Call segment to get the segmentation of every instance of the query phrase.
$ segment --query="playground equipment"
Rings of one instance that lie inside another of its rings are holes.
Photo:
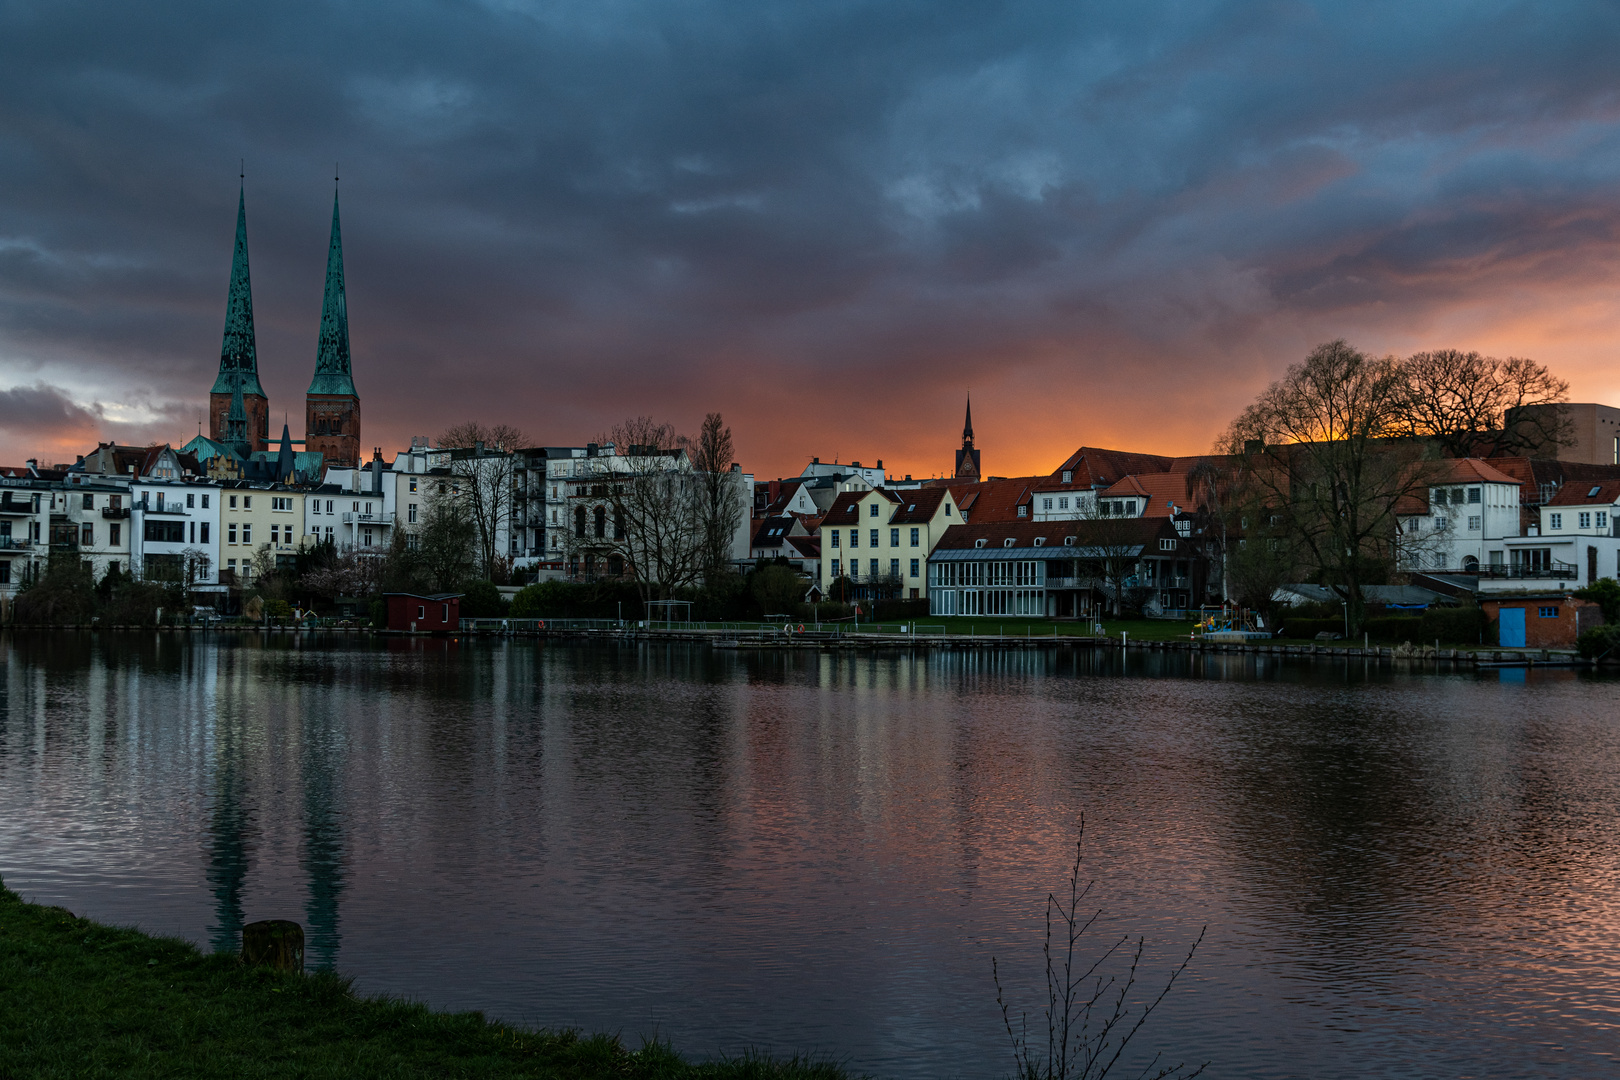
[[[1265,627],[1263,618],[1246,608],[1228,603],[1217,606],[1205,606],[1200,609],[1200,615],[1193,634],[1211,642],[1240,643],[1257,640],[1266,640],[1272,637],[1271,631]]]

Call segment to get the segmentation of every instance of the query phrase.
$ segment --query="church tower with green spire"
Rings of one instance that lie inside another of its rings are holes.
[[[306,425],[305,450],[321,452],[327,465],[356,466],[360,463],[361,429],[360,403],[352,378],[338,204],[335,193],[320,331],[315,370],[306,399]]]
[[[253,450],[267,449],[268,439],[268,401],[258,377],[245,219],[245,191],[240,191],[235,242],[219,371],[210,393],[210,438],[224,442],[234,441],[227,431],[234,397],[239,394],[243,411],[243,425],[240,435]]]

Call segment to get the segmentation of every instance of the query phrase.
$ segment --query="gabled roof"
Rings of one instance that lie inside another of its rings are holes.
[[[947,488],[926,488],[905,491],[899,504],[890,519],[890,524],[924,523],[931,520],[950,493]]]
[[[1522,481],[1481,459],[1475,458],[1447,459],[1438,463],[1430,486],[1449,484],[1478,482],[1517,485]]]
[[[852,523],[858,519],[858,515],[852,512],[871,496],[879,496],[891,502],[898,502],[900,497],[889,489],[876,488],[857,492],[845,492],[839,493],[823,517],[821,524],[834,526]]]
[[[788,544],[799,552],[801,556],[814,559],[820,559],[821,545],[819,536],[801,536],[795,535],[787,538]]]
[[[1061,483],[1062,472],[1068,471],[1073,474],[1072,485],[1078,487],[1106,487],[1129,475],[1169,471],[1173,458],[1155,455],[1090,447],[1080,447],[1049,477],[1051,481]]]
[[[1613,505],[1620,502],[1620,479],[1594,482],[1566,482],[1546,505],[1552,506],[1591,505]]]
[[[1020,520],[1017,513],[1018,506],[1027,505],[1031,497],[1031,486],[1040,479],[1032,477],[987,480],[970,484],[953,484],[949,487],[958,507],[969,520],[975,522],[1011,521]]]

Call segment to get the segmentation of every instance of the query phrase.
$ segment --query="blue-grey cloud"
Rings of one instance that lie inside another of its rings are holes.
[[[160,400],[201,400],[217,357],[239,159],[245,159],[260,354],[273,409],[297,414],[314,355],[332,161],[341,162],[354,354],[368,422],[395,436],[476,412],[520,423],[543,442],[583,438],[624,413],[728,409],[755,458],[823,451],[881,428],[905,445],[970,383],[1005,413],[1067,400],[1082,414],[1177,378],[1252,380],[1277,324],[1332,338],[1347,321],[1416,320],[1468,296],[1570,280],[1611,259],[1620,189],[1620,104],[1612,75],[1620,13],[1612,4],[1452,4],[949,2],[643,2],[216,5],[159,0],[149,5],[14,3],[0,13],[0,374],[140,386]]]

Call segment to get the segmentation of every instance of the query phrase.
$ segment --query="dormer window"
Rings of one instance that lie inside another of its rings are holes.
[[[1013,538],[1006,538],[1004,541],[1004,548],[1012,548],[1015,542]]]
[[[945,506],[945,516],[952,516],[952,509],[951,505],[947,503]]]
[[[1045,537],[1036,537],[1033,542],[1035,547],[1040,547],[1044,546],[1045,541]]]
[[[1066,536],[1064,539],[1064,546],[1074,547],[1077,540],[1076,536]]]
[[[879,517],[879,509],[878,504],[875,502],[869,505],[869,517]]]
[[[1028,516],[1028,506],[1024,505],[1019,505],[1017,509],[1017,516],[1023,518]]]
[[[1071,470],[1063,470],[1061,476],[1061,482],[1064,484],[1071,484],[1073,481],[1073,474]]]
[[[975,548],[982,548],[986,546],[987,541],[983,538],[975,540]]]

